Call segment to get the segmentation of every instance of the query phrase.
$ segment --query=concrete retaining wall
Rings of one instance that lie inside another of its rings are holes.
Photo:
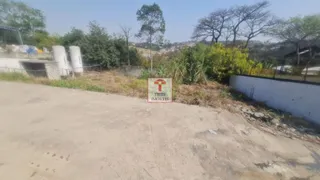
[[[306,119],[316,123],[320,125],[320,85],[310,83],[303,83],[290,81],[269,79],[267,78],[262,78],[247,76],[232,76],[230,80],[230,86],[236,90],[241,92],[245,94],[249,97],[259,102],[263,102],[269,106],[278,109],[291,113],[296,116],[304,117]]]
[[[34,60],[28,59],[10,58],[0,58],[0,72],[18,72],[26,74],[28,74],[28,69],[24,69],[26,68],[22,65],[25,63],[39,63],[44,64],[45,69],[39,69],[41,72],[41,70],[46,71],[46,74],[49,79],[60,79],[61,77],[60,78],[59,68],[57,62],[53,61],[43,60]]]
[[[53,63],[46,63],[45,66],[47,74],[48,79],[55,80],[61,79],[59,68],[57,63],[55,62],[51,62]]]
[[[23,67],[21,63],[19,62],[23,59],[9,58],[0,58],[0,72],[17,72],[26,73],[26,72]]]

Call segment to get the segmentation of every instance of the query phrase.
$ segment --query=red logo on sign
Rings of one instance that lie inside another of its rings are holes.
[[[161,92],[162,90],[162,85],[166,84],[166,81],[162,79],[159,79],[157,80],[153,83],[158,85],[158,91]]]

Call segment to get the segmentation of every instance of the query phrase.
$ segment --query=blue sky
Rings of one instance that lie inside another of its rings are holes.
[[[207,15],[214,10],[222,8],[227,8],[231,6],[245,4],[251,4],[259,0],[50,0],[22,0],[22,1],[35,8],[42,10],[46,16],[47,30],[51,33],[63,34],[69,31],[71,27],[74,27],[82,29],[86,31],[87,29],[88,22],[94,20],[107,29],[109,33],[120,33],[121,31],[119,26],[122,25],[127,26],[132,28],[132,32],[136,33],[139,28],[139,24],[136,20],[136,11],[144,4],[151,4],[155,2],[159,4],[163,11],[166,22],[166,29],[165,38],[170,40],[172,42],[189,40],[192,33],[193,29],[196,24],[198,19]],[[270,9],[276,16],[286,18],[298,15],[304,15],[318,13],[320,12],[320,0],[270,0],[271,4]]]

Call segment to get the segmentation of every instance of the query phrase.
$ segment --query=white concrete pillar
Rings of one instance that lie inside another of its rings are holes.
[[[80,47],[76,46],[70,46],[69,49],[71,61],[72,66],[73,70],[74,73],[81,74],[83,73],[83,65],[81,52]]]
[[[67,54],[65,48],[63,46],[59,46],[57,45],[52,47],[53,51],[53,59],[58,63],[59,71],[61,76],[68,76],[70,71],[68,59],[67,61]]]

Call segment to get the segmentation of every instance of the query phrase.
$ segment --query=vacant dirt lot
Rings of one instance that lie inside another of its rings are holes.
[[[206,108],[175,103],[169,104],[147,104],[145,100],[115,95],[49,87],[43,86],[4,82],[0,82],[0,179],[25,180],[62,180],[133,179],[184,180],[225,179],[229,180],[238,179],[292,179],[309,179],[313,180],[320,179],[320,150],[319,146],[298,140],[274,136],[261,131],[249,124],[239,115],[219,109]]]

